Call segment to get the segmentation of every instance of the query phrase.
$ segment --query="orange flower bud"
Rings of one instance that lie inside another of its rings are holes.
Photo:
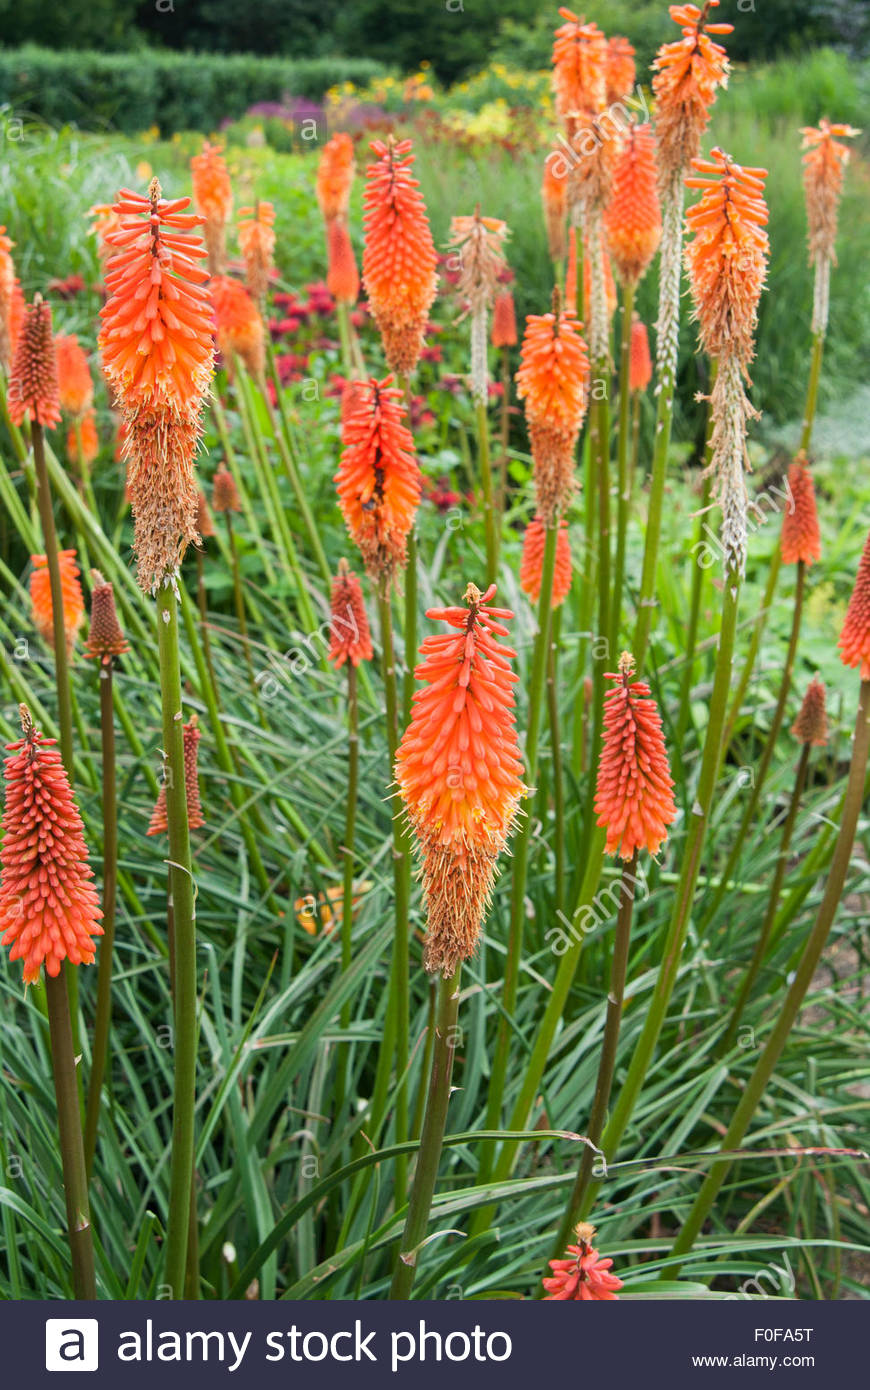
[[[56,360],[52,336],[52,319],[50,307],[37,295],[29,308],[17,340],[7,396],[9,415],[13,424],[20,426],[26,418],[48,429],[54,429],[60,421],[60,404]]]
[[[350,305],[356,304],[359,294],[360,282],[351,239],[347,223],[340,219],[335,219],[327,223],[327,243],[328,259],[327,286],[336,301]]]
[[[113,585],[105,580],[98,570],[92,570],[91,613],[89,633],[86,643],[87,655],[99,659],[102,664],[108,664],[113,657],[121,655],[129,649],[119,623],[115,603]]]
[[[791,731],[802,744],[813,746],[826,746],[828,739],[828,725],[826,709],[826,693],[825,686],[818,677],[814,677],[808,686],[799,712]]]
[[[659,713],[646,682],[629,680],[635,664],[629,653],[622,653],[618,674],[608,674],[606,678],[618,683],[605,697],[604,732],[596,785],[595,808],[598,826],[607,828],[605,852],[629,861],[640,848],[656,854],[667,837],[667,828],[676,817],[670,772]]]
[[[215,513],[238,512],[242,510],[237,488],[233,476],[223,463],[217,469],[213,479],[212,508]]]
[[[784,510],[781,537],[781,553],[784,564],[795,564],[801,561],[808,566],[821,558],[821,543],[813,480],[805,455],[802,451],[790,466],[788,478],[789,490],[791,494],[791,507]]]
[[[611,199],[604,213],[604,226],[608,249],[615,265],[618,277],[624,285],[635,287],[647,270],[659,246],[662,230],[655,157],[655,139],[649,125],[630,127],[614,171]]]
[[[346,559],[339,561],[338,573],[332,584],[329,659],[338,669],[347,661],[357,667],[362,660],[371,660],[373,655],[370,632],[361,585],[358,578],[349,568]]]
[[[183,725],[183,757],[188,826],[191,830],[201,828],[205,823],[201,808],[198,778],[198,743],[201,735],[195,714],[189,723]],[[151,836],[168,832],[167,803],[167,791],[165,782],[161,784],[146,834]]]
[[[652,366],[648,335],[646,326],[637,314],[633,315],[630,349],[629,380],[629,392],[646,391],[652,378]]]
[[[859,565],[855,584],[838,644],[843,662],[847,667],[859,667],[862,681],[870,679],[870,536],[868,536]]]

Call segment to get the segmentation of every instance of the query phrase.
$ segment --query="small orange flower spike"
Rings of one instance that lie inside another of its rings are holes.
[[[818,127],[802,127],[803,145],[804,182],[809,229],[810,264],[825,260],[834,262],[839,206],[844,174],[851,152],[841,140],[855,138],[861,131],[845,124],[832,124],[824,118]]]
[[[525,412],[534,462],[538,514],[544,526],[554,525],[561,516],[575,486],[574,453],[588,398],[589,364],[585,346],[574,312],[557,309],[545,315],[527,317],[519,370],[516,376],[518,398],[525,401]]]
[[[201,828],[205,823],[201,808],[198,778],[198,743],[201,735],[195,714],[189,723],[183,725],[183,754],[188,823],[189,830]],[[165,782],[161,784],[146,835],[151,836],[168,832],[167,803],[166,786]]]
[[[341,510],[351,536],[359,548],[368,574],[384,587],[406,563],[406,545],[420,499],[422,482],[411,433],[407,426],[401,391],[391,385],[392,376],[380,381],[372,377],[367,383],[360,383],[351,400],[342,429],[343,449],[335,479]]]
[[[329,659],[338,669],[347,661],[356,667],[364,660],[371,660],[373,655],[370,632],[361,585],[358,578],[349,568],[346,559],[341,559],[339,564],[337,577],[333,581],[331,595],[330,641]]]
[[[226,227],[232,214],[233,198],[231,182],[227,166],[222,154],[222,147],[205,141],[201,152],[190,159],[195,210],[204,220],[204,236],[208,254],[208,265],[210,274],[215,275],[223,273],[225,261],[225,249]]]
[[[529,524],[525,530],[520,572],[520,586],[532,603],[537,603],[540,597],[546,530],[540,518],[536,516]],[[551,606],[554,610],[562,604],[570,591],[572,580],[572,564],[567,522],[559,521],[551,602]]]
[[[113,585],[104,579],[98,570],[92,570],[91,611],[89,634],[86,641],[87,655],[98,659],[104,665],[109,664],[113,657],[119,656],[129,650],[118,619],[115,603]]]
[[[805,455],[802,451],[790,466],[788,478],[789,490],[791,494],[791,505],[784,510],[781,534],[781,552],[783,563],[794,564],[800,561],[809,566],[821,558],[821,542],[813,479]]]
[[[868,536],[859,565],[855,584],[838,644],[843,662],[847,667],[859,667],[862,681],[870,679],[870,536]]]
[[[579,1244],[567,1246],[567,1258],[548,1261],[553,1275],[542,1280],[547,1293],[543,1301],[612,1301],[618,1299],[618,1290],[623,1287],[622,1281],[610,1272],[613,1262],[610,1258],[601,1259],[597,1249],[592,1248],[591,1242],[595,1236],[595,1228],[583,1223],[576,1228]]]
[[[605,697],[603,746],[600,755],[594,807],[598,817],[597,824],[607,830],[605,849],[607,853],[629,861],[640,848],[655,855],[667,837],[667,828],[676,817],[673,788],[663,736],[660,715],[646,682],[630,680],[634,667],[633,657],[623,652],[617,673],[605,677],[618,683]]]
[[[828,741],[828,723],[826,709],[826,693],[825,686],[818,677],[814,677],[808,686],[799,712],[792,727],[791,731],[802,744],[812,746],[825,746]]]
[[[596,24],[584,22],[568,8],[560,7],[559,14],[565,22],[556,29],[552,54],[553,72],[552,80],[557,114],[564,121],[580,116],[598,113],[605,104],[608,48],[606,39]]]
[[[631,92],[635,84],[636,70],[634,58],[635,50],[627,38],[620,36],[614,36],[608,39],[605,70],[606,105],[610,106],[622,102]]]
[[[262,377],[265,365],[265,331],[262,316],[253,299],[243,285],[229,277],[218,275],[211,279],[209,287],[214,310],[218,345],[222,355],[230,366],[234,355],[242,360],[250,374],[258,380]]]
[[[622,285],[636,286],[649,267],[661,240],[662,225],[657,183],[655,138],[649,125],[633,126],[629,128],[615,168],[610,202],[604,213],[604,226],[607,246]]]
[[[242,508],[235,480],[223,462],[214,474],[212,497],[212,508],[215,513],[234,512],[240,512]]]
[[[348,214],[350,194],[354,175],[354,151],[352,138],[346,133],[340,132],[329,139],[322,148],[316,183],[316,194],[323,218],[327,225],[337,219],[346,220]]]
[[[7,396],[9,415],[13,424],[20,426],[26,418],[46,429],[54,429],[60,421],[60,402],[56,360],[52,336],[52,319],[50,307],[37,295],[28,310],[17,338]]]
[[[647,328],[636,313],[633,317],[630,350],[629,379],[629,392],[633,393],[647,390],[652,378],[652,365]]]
[[[66,445],[67,457],[71,462],[90,464],[98,457],[100,447],[95,414],[93,409],[89,409],[81,418],[78,424],[78,435],[74,424],[67,431]],[[81,444],[81,451],[79,447],[79,437]]]
[[[360,281],[352,243],[347,223],[339,218],[327,223],[327,249],[328,255],[327,286],[336,301],[353,306],[359,297]]]
[[[94,938],[103,934],[99,921],[102,914],[92,881],[82,823],[55,740],[38,733],[25,706],[20,706],[23,737],[7,746],[5,766],[6,791],[0,866],[0,929],[3,945],[11,946],[10,960],[23,960],[25,985],[38,982],[43,962],[48,976],[58,977],[64,959],[75,965],[92,963],[95,956]]]
[[[507,287],[496,294],[493,307],[493,317],[491,333],[491,340],[493,347],[498,348],[515,346],[518,340],[514,299],[512,291]]]
[[[58,551],[65,636],[68,653],[72,652],[77,632],[84,615],[84,600],[80,582],[75,548]],[[53,608],[47,559],[45,555],[31,555],[33,568],[30,578],[30,593],[35,624],[46,642],[50,644],[53,639]]]
[[[275,214],[273,204],[267,201],[258,201],[254,206],[239,208],[238,240],[244,262],[247,286],[255,301],[262,304],[268,290],[272,268],[276,236],[274,230]]]
[[[377,157],[366,169],[367,182],[363,201],[365,237],[362,277],[371,309],[383,340],[384,351],[391,370],[404,376],[413,371],[421,353],[428,314],[437,289],[437,257],[419,184],[410,171],[414,160],[410,140],[395,142],[391,136],[387,142],[375,141],[371,147]]]
[[[93,405],[94,390],[88,360],[75,335],[56,334],[54,339],[61,410],[77,419],[81,418]]]

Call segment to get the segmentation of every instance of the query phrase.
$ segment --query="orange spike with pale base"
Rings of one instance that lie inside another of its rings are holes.
[[[106,581],[98,570],[92,570],[91,611],[89,633],[86,641],[87,655],[100,661],[102,665],[109,665],[113,658],[122,655],[129,649],[118,620],[112,582]]]
[[[576,1226],[577,1244],[567,1245],[566,1257],[548,1261],[553,1275],[542,1280],[547,1293],[542,1301],[612,1301],[618,1299],[618,1292],[624,1282],[610,1272],[613,1262],[611,1258],[601,1258],[598,1251],[591,1244],[595,1237],[595,1228],[586,1222]]]
[[[420,356],[429,311],[437,290],[437,258],[419,183],[410,172],[414,160],[410,139],[397,142],[391,137],[386,142],[376,141],[370,145],[377,158],[366,170],[367,182],[363,200],[365,237],[363,279],[370,306],[382,338],[389,368],[404,377],[413,371]]]
[[[659,183],[663,196],[672,196],[673,188],[698,154],[702,137],[710,118],[710,112],[718,88],[728,85],[729,63],[726,52],[710,35],[723,35],[733,31],[732,24],[707,22],[710,12],[719,5],[719,0],[707,0],[703,10],[692,4],[669,6],[669,15],[682,29],[682,39],[662,45],[653,64],[655,71],[651,86],[656,100],[655,121],[658,150]]]
[[[648,125],[632,125],[626,134],[623,146],[615,167],[610,201],[604,213],[603,221],[607,247],[622,285],[635,287],[646,272],[659,246],[662,230],[662,224],[657,182],[655,137]]]
[[[421,660],[414,677],[426,684],[413,695],[412,716],[397,753],[395,775],[406,816],[419,842],[428,930],[423,960],[427,970],[451,976],[461,960],[470,958],[476,947],[495,875],[497,855],[506,847],[525,790],[515,724],[513,686],[517,679],[509,664],[516,653],[501,642],[513,613],[491,606],[495,585],[483,593],[469,583],[462,606],[429,610],[428,619],[447,623],[451,631],[425,637],[420,649]]]
[[[554,526],[565,510],[575,486],[574,451],[588,400],[589,363],[579,324],[572,310],[562,310],[557,303],[553,313],[527,317],[519,370],[516,376],[518,398],[525,402],[525,412],[534,463],[538,514],[544,526]]]
[[[209,273],[216,275],[224,272],[226,228],[231,216],[233,203],[232,187],[228,170],[222,152],[222,147],[205,141],[201,152],[190,159],[195,210],[204,220],[204,234],[208,255]]]
[[[205,823],[200,802],[198,775],[198,743],[201,735],[195,714],[188,723],[183,726],[183,752],[185,788],[188,826],[190,830],[201,828]],[[162,782],[146,834],[152,836],[168,832],[167,799],[166,783]]]
[[[59,424],[61,416],[57,366],[52,335],[52,319],[50,307],[38,295],[27,309],[24,321],[17,338],[8,389],[7,398],[9,417],[14,425],[19,426],[27,419],[47,429],[53,429]]]
[[[104,934],[99,922],[102,917],[83,833],[83,826],[56,743],[35,729],[26,706],[20,706],[23,737],[7,746],[2,849],[0,853],[0,929],[3,945],[11,946],[10,960],[23,960],[25,984],[37,984],[43,964],[49,977],[58,977],[64,959],[75,965],[92,963],[96,954],[94,938]]]

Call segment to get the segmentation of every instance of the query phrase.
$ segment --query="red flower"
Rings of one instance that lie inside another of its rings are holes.
[[[11,945],[10,960],[24,960],[24,983],[37,983],[43,962],[49,976],[56,977],[65,958],[75,965],[92,963],[96,952],[92,938],[104,934],[98,922],[102,915],[92,878],[81,820],[55,740],[45,739],[34,727],[25,706],[20,707],[24,737],[6,747],[11,756],[5,762],[6,793],[0,875],[0,928],[3,945]]]
[[[602,1259],[589,1242],[594,1238],[594,1227],[580,1224],[577,1229],[579,1244],[566,1247],[569,1258],[550,1260],[549,1264],[553,1273],[552,1277],[542,1279],[543,1286],[548,1291],[544,1301],[612,1301],[618,1299],[617,1291],[623,1287],[622,1280],[609,1272],[614,1262],[610,1258]]]
[[[647,684],[642,681],[629,681],[635,664],[629,653],[623,653],[619,663],[619,673],[606,675],[617,685],[605,696],[604,733],[596,786],[595,809],[600,827],[607,827],[606,852],[629,861],[640,848],[656,854],[667,836],[667,828],[677,816],[660,716]]]
[[[788,481],[792,500],[791,509],[784,510],[781,537],[781,552],[783,563],[788,564],[801,562],[810,565],[821,558],[821,543],[813,480],[805,455],[801,453],[790,466]]]
[[[338,573],[332,584],[331,601],[330,640],[329,660],[339,669],[347,660],[355,667],[363,660],[371,660],[373,655],[369,626],[361,587],[358,577],[349,569],[346,559],[340,559]]]
[[[414,520],[421,493],[421,476],[412,436],[406,424],[401,391],[391,386],[392,376],[380,381],[372,377],[367,383],[355,383],[342,406],[343,419],[342,436],[344,447],[335,479],[341,510],[351,536],[360,549],[368,574],[385,584],[406,561],[406,542]]]
[[[799,712],[792,727],[791,731],[802,744],[813,746],[826,746],[828,739],[828,724],[826,710],[826,693],[825,686],[818,677],[814,677],[808,686]]]
[[[197,718],[195,714],[189,723],[183,725],[183,753],[185,788],[187,807],[188,828],[192,830],[202,827],[205,823],[201,808],[198,779],[198,751],[197,747],[201,734],[197,724]],[[146,834],[150,836],[168,832],[166,785],[164,781],[161,785]]]
[[[860,561],[855,584],[838,644],[843,662],[847,667],[860,667],[861,681],[870,679],[870,537],[869,535]]]
[[[26,417],[48,429],[54,429],[60,421],[60,401],[56,359],[52,335],[52,319],[50,307],[37,295],[27,310],[25,319],[17,338],[7,396],[9,415],[13,424],[20,426]]]

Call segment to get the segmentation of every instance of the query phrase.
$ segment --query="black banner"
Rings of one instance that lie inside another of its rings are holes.
[[[170,1386],[309,1387],[474,1387],[524,1385],[537,1389],[567,1377],[566,1385],[598,1383],[609,1388],[652,1383],[680,1387],[773,1373],[779,1382],[801,1384],[863,1370],[868,1315],[862,1302],[819,1303],[776,1300],[702,1302],[622,1300],[593,1308],[510,1301],[418,1303],[53,1303],[32,1302],[0,1305],[4,1384],[56,1385],[55,1374],[71,1371],[90,1375],[92,1384],[114,1387]]]

